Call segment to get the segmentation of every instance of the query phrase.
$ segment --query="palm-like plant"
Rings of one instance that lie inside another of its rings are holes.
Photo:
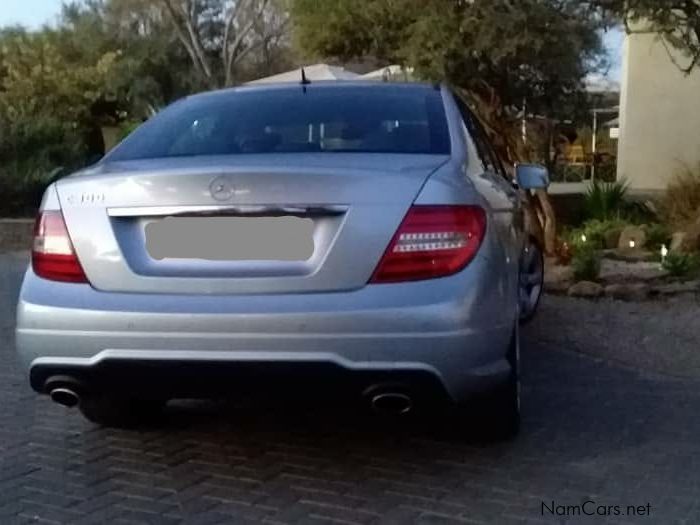
[[[586,193],[584,199],[584,212],[587,219],[593,219],[603,221],[620,218],[626,208],[626,197],[628,186],[625,181],[605,182],[594,181]]]

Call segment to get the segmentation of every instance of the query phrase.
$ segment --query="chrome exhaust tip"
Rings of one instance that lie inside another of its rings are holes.
[[[413,402],[409,396],[398,392],[387,392],[375,395],[371,399],[371,405],[373,410],[378,413],[383,414],[403,415],[409,413],[413,407]]]
[[[73,407],[78,405],[80,401],[78,394],[72,390],[68,388],[62,387],[51,389],[49,396],[52,400],[58,404],[68,407]]]

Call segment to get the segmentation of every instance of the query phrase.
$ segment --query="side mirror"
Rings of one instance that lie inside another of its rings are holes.
[[[536,164],[516,164],[515,170],[516,172],[516,180],[519,187],[525,190],[544,189],[549,186],[549,173],[546,167]]]

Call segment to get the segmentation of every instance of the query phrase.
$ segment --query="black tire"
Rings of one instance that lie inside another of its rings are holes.
[[[527,293],[536,296],[530,301],[531,305],[527,308],[523,308],[522,304],[519,319],[520,324],[527,324],[535,317],[544,288],[544,253],[538,243],[534,238],[530,238],[528,244],[524,260],[521,264],[518,287],[519,301],[521,300],[522,286],[523,273],[534,272],[538,272],[540,281],[539,290],[536,294],[531,288]],[[530,250],[532,253],[532,258],[528,264],[527,255]]]
[[[90,421],[101,426],[117,428],[132,428],[153,422],[158,419],[165,404],[164,400],[138,399],[130,399],[99,395],[92,395],[81,399],[79,408],[84,417]]]

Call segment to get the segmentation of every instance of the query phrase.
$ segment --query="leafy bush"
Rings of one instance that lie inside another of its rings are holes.
[[[4,173],[10,173],[14,178],[48,166],[67,165],[74,164],[84,157],[86,150],[84,135],[87,131],[74,124],[66,122],[50,114],[41,113],[39,114],[23,115],[13,119],[0,115],[0,169]]]
[[[700,273],[700,256],[697,254],[692,254],[677,252],[672,252],[666,256],[662,263],[662,267],[672,276],[682,278],[694,277]]]
[[[575,279],[593,281],[597,279],[600,273],[601,264],[600,260],[600,256],[597,250],[591,244],[584,244],[577,247],[573,256],[571,263]]]
[[[33,215],[39,203],[42,194],[56,167],[65,167],[71,169],[81,166],[86,152],[82,131],[49,115],[32,115],[11,121],[0,118],[0,197],[0,216],[16,216]]]
[[[646,248],[655,253],[659,252],[662,245],[670,245],[672,234],[667,225],[659,223],[654,223],[647,226],[645,230],[646,236]]]
[[[668,185],[661,203],[662,207],[662,212],[667,222],[675,227],[682,228],[694,222],[700,218],[700,162],[694,170],[687,166],[676,172],[673,179]]]
[[[615,231],[621,231],[628,223],[622,219],[593,220],[587,221],[579,228],[572,230],[568,235],[568,239],[570,244],[576,247],[581,247],[581,245],[586,245],[596,249],[602,249],[606,248],[606,241],[609,234]]]
[[[83,166],[90,153],[103,147],[95,108],[110,95],[109,75],[119,55],[116,51],[101,55],[89,64],[77,63],[73,54],[59,47],[56,35],[48,30],[29,32],[20,29],[0,33],[0,196],[0,215],[25,215],[33,212],[54,168],[61,167],[72,169]]]

